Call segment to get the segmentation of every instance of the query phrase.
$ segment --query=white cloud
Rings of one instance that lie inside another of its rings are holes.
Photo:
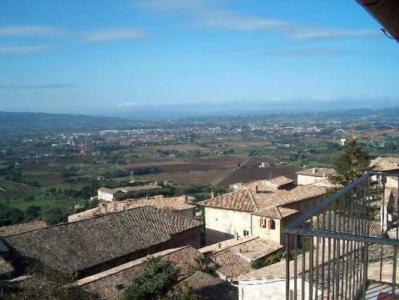
[[[302,49],[282,49],[270,51],[267,52],[268,55],[277,56],[330,56],[346,54],[347,52],[342,50],[330,48],[304,48]]]
[[[135,28],[118,28],[120,29],[103,30],[90,32],[86,34],[83,38],[84,41],[89,42],[103,42],[123,40],[136,39],[142,38],[146,36],[146,34],[143,30]]]
[[[24,45],[22,46],[0,46],[0,55],[3,54],[24,54],[39,53],[51,50],[52,49],[56,47],[53,45]]]
[[[329,29],[314,29],[300,29],[292,33],[292,37],[299,39],[305,40],[316,39],[324,39],[345,38],[363,38],[374,37],[382,34],[377,30],[351,30]]]
[[[135,2],[136,6],[151,13],[173,15],[182,17],[186,21],[186,25],[199,28],[210,28],[222,30],[239,31],[275,31],[285,34],[291,38],[305,40],[319,39],[348,38],[364,38],[376,36],[380,34],[378,30],[348,30],[328,28],[311,27],[307,27],[287,21],[273,19],[241,13],[226,8],[223,4],[227,2],[222,0],[142,0]]]
[[[200,27],[205,27],[217,29],[236,31],[278,31],[286,28],[290,25],[283,21],[262,18],[249,16],[228,11],[213,11],[202,15],[199,19],[192,21],[191,24],[192,25]]]
[[[1,26],[0,29],[0,37],[4,37],[25,36],[58,36],[63,34],[64,32],[56,27],[48,26],[25,25],[15,25],[11,26]]]
[[[215,0],[211,1],[203,0],[143,0],[137,4],[138,7],[153,13],[162,14],[171,14],[186,17],[187,21],[186,24],[192,27],[203,27],[226,30],[237,31],[258,31],[281,30],[287,27],[288,23],[283,21],[252,16],[236,12],[225,8],[220,5],[222,1]]]

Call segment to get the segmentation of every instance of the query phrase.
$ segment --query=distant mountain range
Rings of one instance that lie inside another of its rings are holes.
[[[55,114],[42,113],[8,112],[0,112],[0,132],[4,133],[5,132],[18,134],[28,130],[30,132],[35,131],[39,131],[43,133],[49,132],[53,133],[55,132],[68,130],[69,131],[80,131],[97,130],[119,128],[127,126],[133,122],[127,121],[119,118],[113,117],[89,116],[85,115]]]
[[[45,133],[64,132],[95,131],[109,129],[122,129],[142,127],[166,126],[166,121],[176,124],[180,122],[189,123],[193,120],[209,121],[212,122],[216,120],[232,120],[257,118],[261,119],[266,117],[270,119],[278,117],[297,116],[309,116],[309,119],[337,118],[340,119],[373,115],[377,115],[381,118],[395,118],[399,117],[399,106],[394,108],[374,109],[355,109],[341,110],[309,111],[293,110],[282,111],[268,110],[264,109],[255,111],[251,110],[232,110],[228,112],[217,111],[197,113],[193,112],[184,114],[174,114],[170,111],[163,111],[143,113],[133,113],[125,112],[118,117],[114,116],[96,116],[64,114],[37,113],[25,112],[4,112],[0,111],[0,133],[7,133],[18,134],[27,132],[32,133],[38,132]]]

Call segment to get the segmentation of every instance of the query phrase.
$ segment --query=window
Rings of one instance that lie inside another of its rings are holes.
[[[263,228],[267,228],[267,219],[265,218],[260,218],[260,227]]]
[[[243,230],[243,235],[244,237],[249,235],[249,231],[247,230]]]
[[[269,229],[270,229],[274,230],[275,228],[275,221],[272,219],[270,219],[269,222]]]

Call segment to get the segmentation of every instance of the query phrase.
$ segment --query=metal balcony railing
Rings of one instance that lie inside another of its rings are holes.
[[[399,210],[398,193],[399,174],[394,174],[367,172],[357,180],[322,201],[316,206],[302,214],[285,228],[285,245],[287,250],[286,267],[286,299],[399,299],[394,296],[397,290],[397,251],[399,246],[398,231]]]

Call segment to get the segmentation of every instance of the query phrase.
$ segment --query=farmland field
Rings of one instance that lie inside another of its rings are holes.
[[[254,167],[242,168],[238,169],[233,172],[219,184],[226,186],[238,182],[246,183],[251,181],[275,177],[280,176],[285,176],[294,180],[296,179],[296,172],[303,169],[302,168],[293,166],[277,166],[273,167],[269,167],[263,168]]]

